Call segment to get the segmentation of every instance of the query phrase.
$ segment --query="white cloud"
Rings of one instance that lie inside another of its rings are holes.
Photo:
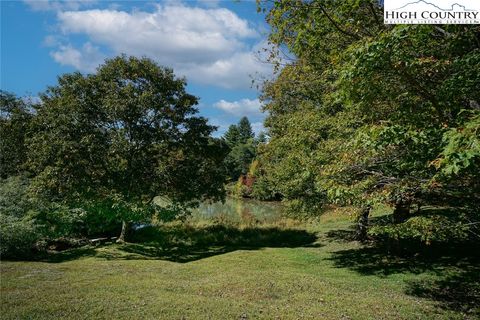
[[[74,10],[78,10],[82,7],[87,6],[91,6],[97,2],[93,0],[83,0],[79,1],[71,0],[66,1],[50,0],[23,0],[32,10],[37,11],[57,11]]]
[[[252,129],[255,133],[257,136],[261,131],[265,132],[265,128],[264,127],[263,122],[253,122],[255,123],[251,123],[251,124]]]
[[[214,104],[215,107],[220,109],[230,114],[240,117],[246,116],[251,118],[258,117],[263,115],[260,109],[261,104],[258,98],[253,100],[249,99],[242,99],[242,100],[230,102],[223,100],[221,100]]]
[[[239,18],[233,13],[225,9],[206,9],[183,7],[163,7],[159,6],[157,11],[153,13],[138,12],[128,13],[123,11],[105,10],[72,11],[59,13],[58,17],[63,33],[87,34],[93,41],[107,45],[117,52],[138,55],[145,55],[162,59],[164,63],[187,63],[192,61],[198,63],[211,63],[213,59],[225,58],[243,46],[239,39],[255,35],[255,31],[249,28],[247,22]]]
[[[187,75],[188,79],[201,83],[217,85],[229,89],[252,86],[252,79],[255,79],[258,73],[265,74],[269,72],[269,67],[258,61],[253,52],[239,52],[225,59],[220,59],[209,64],[200,64],[188,66],[181,66],[177,69],[179,73]]]
[[[60,45],[59,50],[51,52],[51,55],[55,61],[63,65],[69,65],[73,66],[78,69],[89,72],[93,72],[96,68],[106,57],[99,51],[98,47],[93,46],[90,42],[86,42],[80,50],[78,50],[70,45]]]
[[[258,135],[261,131],[265,131],[263,123],[266,114],[261,112],[261,102],[257,99],[250,99],[246,98],[235,101],[231,101],[221,100],[213,104],[213,107],[222,111],[221,114],[209,118],[210,123],[218,127],[218,129],[214,136],[218,137],[223,135],[231,124],[238,123],[241,117],[246,116],[251,122],[252,130]]]
[[[214,137],[219,137],[223,136],[228,129],[228,128],[232,123],[225,120],[226,119],[222,119],[215,117],[209,117],[209,124],[214,126],[218,128],[217,129],[213,134]]]
[[[109,49],[115,54],[124,53],[130,55],[149,57],[166,66],[173,67],[178,75],[186,76],[188,80],[203,84],[215,85],[227,88],[248,88],[251,83],[251,76],[258,72],[269,73],[271,68],[257,60],[253,53],[258,48],[247,45],[247,39],[258,38],[258,33],[250,26],[248,21],[239,17],[233,12],[224,8],[203,8],[186,6],[180,3],[169,3],[157,6],[154,12],[135,11],[129,12],[111,9],[57,12],[61,32],[66,36],[76,34],[88,35],[90,42]],[[88,66],[89,70],[79,69],[83,71],[91,71],[91,63],[78,60],[89,55],[82,54],[73,60],[76,64],[70,63],[76,68]],[[59,51],[66,51],[61,46]],[[78,51],[82,49],[69,48]],[[61,59],[65,63],[66,59]]]

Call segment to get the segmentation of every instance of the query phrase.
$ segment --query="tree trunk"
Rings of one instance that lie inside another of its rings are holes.
[[[128,231],[129,227],[129,223],[127,221],[123,220],[122,222],[122,226],[120,235],[116,242],[119,243],[124,243],[125,241],[126,235]]]
[[[410,212],[409,207],[411,207],[407,204],[403,202],[399,202],[395,204],[395,207],[393,213],[393,222],[396,223],[401,223],[406,221],[408,217]]]
[[[357,222],[357,224],[356,239],[362,242],[363,242],[367,239],[367,235],[369,218],[369,215],[371,208],[370,204],[362,209],[362,211]]]

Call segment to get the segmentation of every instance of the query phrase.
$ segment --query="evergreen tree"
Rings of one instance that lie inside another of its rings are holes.
[[[254,135],[250,122],[247,117],[242,117],[239,122],[238,125],[239,138],[240,142],[244,144],[248,142],[249,139],[253,139]]]
[[[265,144],[267,141],[267,136],[264,131],[261,131],[258,135],[255,142],[256,142],[256,145],[263,144]]]
[[[256,151],[254,138],[254,134],[251,127],[250,122],[247,117],[242,117],[237,125],[231,125],[224,136],[224,140],[231,149],[225,160],[225,165],[227,168],[229,180],[235,181],[242,175],[247,174],[250,165],[256,155]]]
[[[238,144],[239,144],[240,140],[240,134],[239,129],[237,125],[230,125],[227,131],[224,136],[224,139],[227,145],[231,148],[232,148]]]

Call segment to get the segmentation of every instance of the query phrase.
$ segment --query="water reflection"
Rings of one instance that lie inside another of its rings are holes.
[[[283,210],[281,203],[269,202],[263,202],[254,200],[231,198],[227,198],[225,203],[218,202],[214,203],[207,203],[201,204],[199,208],[192,211],[192,219],[218,220],[228,222],[259,223],[269,223],[277,221],[282,216]]]

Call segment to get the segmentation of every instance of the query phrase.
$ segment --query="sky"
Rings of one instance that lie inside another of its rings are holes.
[[[230,124],[237,123],[242,116],[248,116],[256,133],[263,129],[262,123],[265,116],[260,110],[259,93],[252,84],[252,79],[260,79],[271,76],[272,69],[260,52],[262,48],[266,48],[268,27],[262,14],[257,13],[255,0],[229,1],[225,0],[157,1],[99,1],[91,0],[81,1],[25,0],[9,1],[1,0],[1,43],[0,88],[18,95],[35,97],[49,86],[56,85],[58,75],[76,71],[91,73],[107,58],[122,54],[149,57],[161,65],[172,68],[177,76],[186,77],[188,92],[200,98],[199,113],[208,118],[211,124],[219,127],[214,136],[221,136]]]

